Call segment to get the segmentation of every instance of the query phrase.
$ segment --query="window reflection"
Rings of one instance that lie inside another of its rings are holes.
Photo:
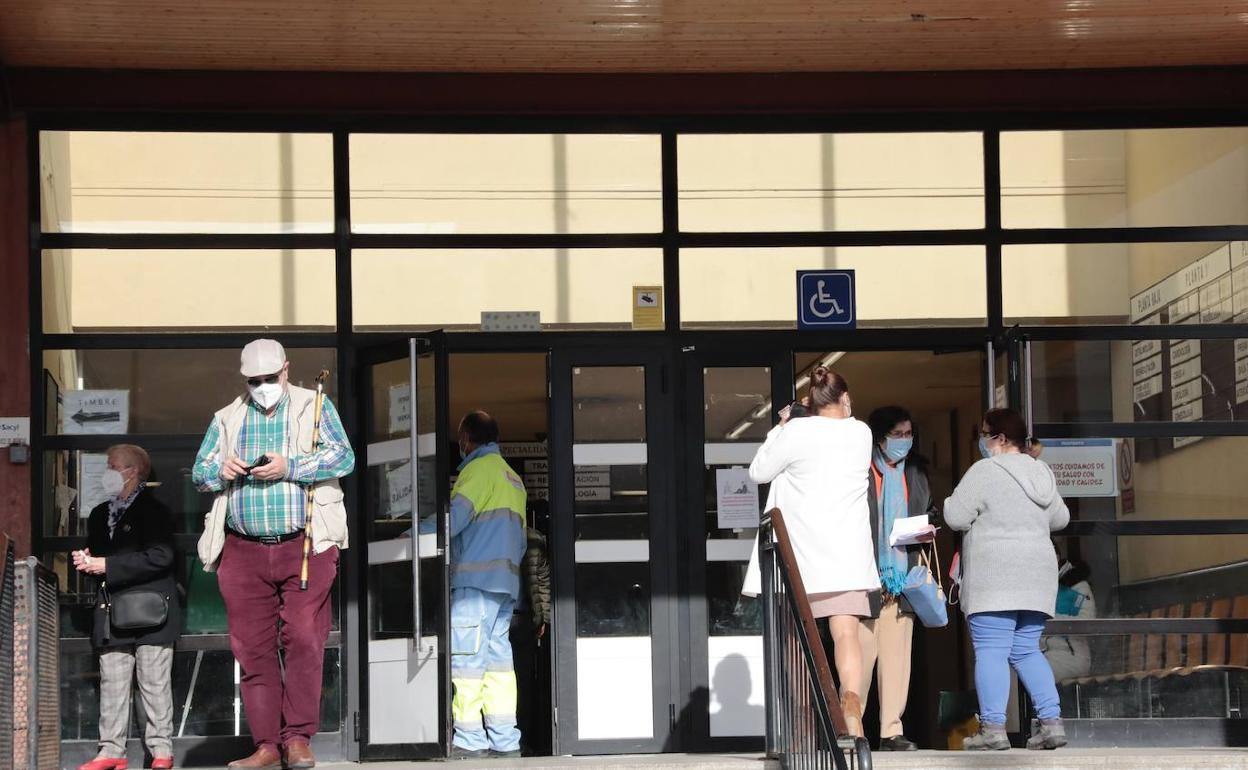
[[[650,567],[649,562],[597,564],[580,562],[577,566],[576,586],[577,606],[577,637],[605,637],[614,636],[627,637],[648,636],[650,632]]]

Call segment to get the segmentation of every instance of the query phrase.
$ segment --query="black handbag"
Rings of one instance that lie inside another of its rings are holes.
[[[115,593],[109,591],[106,584],[102,584],[99,591],[99,599],[97,605],[97,614],[102,610],[110,628],[121,631],[133,631],[156,628],[164,625],[168,621],[169,597],[163,593],[152,589],[133,589]]]

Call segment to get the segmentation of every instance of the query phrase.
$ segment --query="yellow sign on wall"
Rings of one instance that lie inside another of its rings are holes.
[[[634,286],[632,291],[633,297],[633,305],[632,328],[636,330],[660,330],[664,329],[663,289],[659,286]]]

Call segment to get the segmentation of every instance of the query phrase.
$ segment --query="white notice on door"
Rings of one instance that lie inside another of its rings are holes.
[[[731,529],[754,528],[759,526],[759,497],[757,484],[750,479],[747,468],[721,468],[716,470],[717,508],[717,517],[718,527],[722,529]]]
[[[409,431],[411,424],[411,409],[410,384],[406,382],[390,386],[389,391],[389,433],[396,434]]]

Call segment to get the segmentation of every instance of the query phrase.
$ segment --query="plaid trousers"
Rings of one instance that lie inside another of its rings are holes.
[[[104,649],[100,654],[100,757],[115,758],[125,757],[130,724],[132,693],[136,668],[139,693],[146,719],[145,742],[153,757],[173,756],[172,739],[173,721],[172,675],[173,645],[144,645]]]

